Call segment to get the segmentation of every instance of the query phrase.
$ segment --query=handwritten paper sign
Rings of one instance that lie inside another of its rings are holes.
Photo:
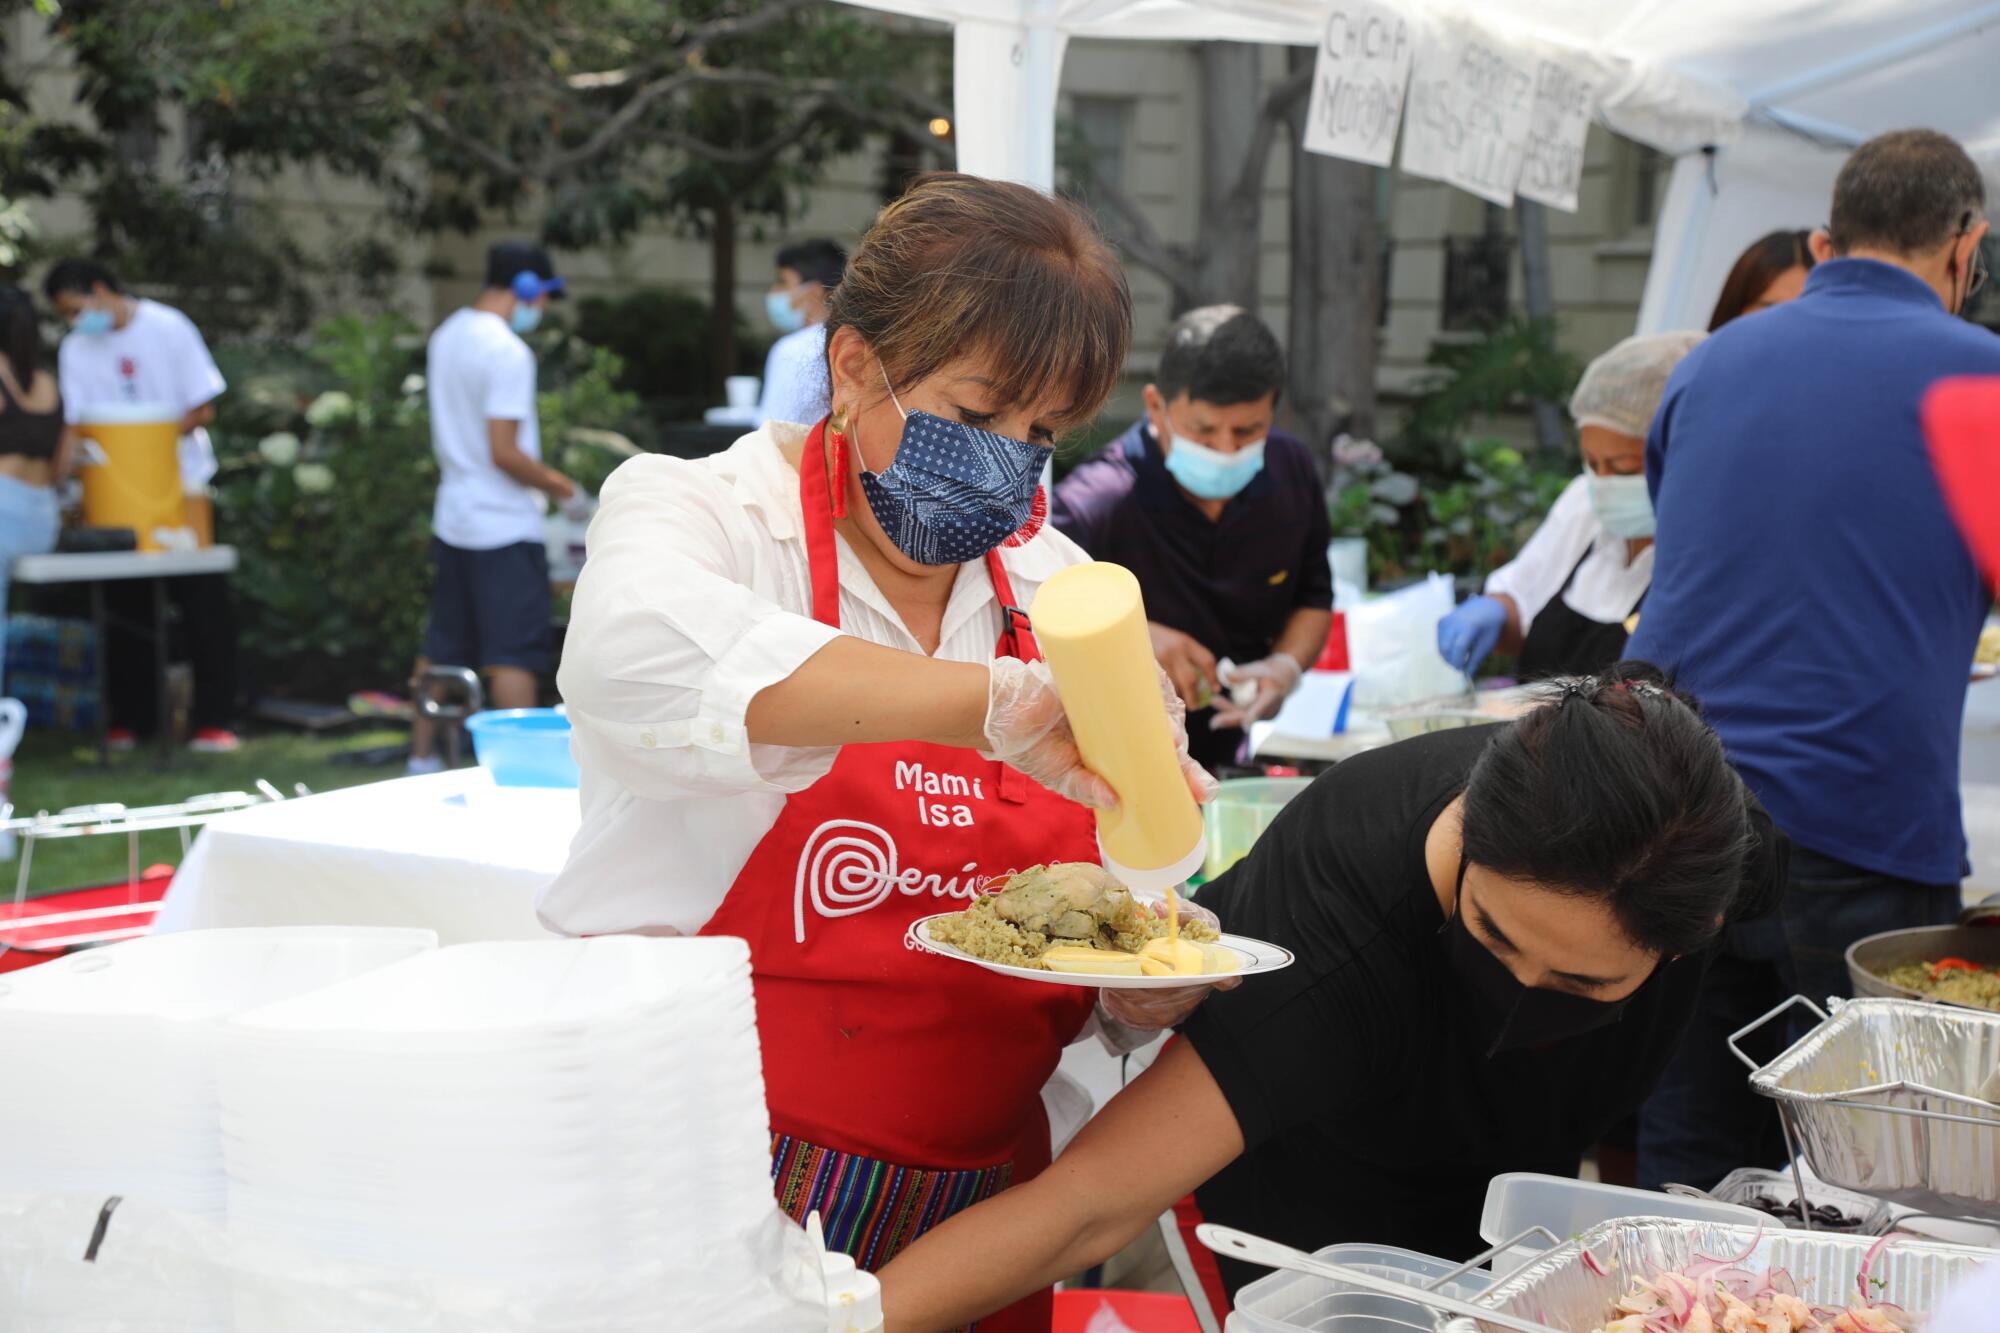
[[[1407,18],[1378,0],[1342,0],[1332,11],[1318,52],[1303,144],[1308,151],[1385,167],[1391,160],[1413,58],[1414,36]]]
[[[1535,97],[1537,64],[1534,56],[1502,40],[1469,19],[1454,15],[1420,30],[1413,66],[1400,166],[1411,174],[1442,180],[1501,205],[1511,204],[1524,159]]]
[[[1521,196],[1569,212],[1577,211],[1586,137],[1595,108],[1595,90],[1591,78],[1547,54],[1539,60],[1529,135],[1517,190]]]

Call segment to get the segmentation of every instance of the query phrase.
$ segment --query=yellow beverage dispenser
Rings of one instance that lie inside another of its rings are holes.
[[[84,438],[78,463],[83,487],[85,523],[93,527],[131,528],[142,551],[160,551],[192,540],[179,465],[179,415],[164,404],[102,404],[84,410],[78,427]]]
[[[1034,634],[1048,663],[1085,764],[1112,786],[1120,798],[1117,809],[1097,812],[1099,844],[1105,868],[1132,889],[1151,896],[1172,890],[1201,867],[1205,855],[1204,820],[1182,773],[1162,693],[1138,581],[1126,567],[1094,561],[1060,570],[1040,586],[1029,612]]]

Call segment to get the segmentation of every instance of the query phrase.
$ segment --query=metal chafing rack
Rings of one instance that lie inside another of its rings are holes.
[[[1794,1162],[1795,1179],[1801,1199],[1809,1197],[1798,1157],[1825,1183],[1945,1216],[2000,1218],[2000,1106],[1974,1093],[2000,1065],[2000,1013],[1909,1000],[1874,998],[1835,1002],[1833,1015],[1796,996],[1731,1036],[1730,1047],[1751,1070],[1752,1090],[1776,1101]],[[1820,1023],[1772,1062],[1760,1067],[1740,1048],[1742,1040],[1798,1005],[1816,1013]]]

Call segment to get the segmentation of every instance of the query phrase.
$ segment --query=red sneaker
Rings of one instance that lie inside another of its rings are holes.
[[[220,728],[203,728],[195,732],[187,744],[190,751],[203,754],[229,754],[241,749],[241,741],[233,732]]]
[[[128,728],[112,727],[105,732],[105,743],[108,750],[118,753],[130,752],[136,749],[137,743],[136,734]]]

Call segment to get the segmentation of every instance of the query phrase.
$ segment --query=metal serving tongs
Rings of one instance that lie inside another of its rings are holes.
[[[1344,1285],[1410,1301],[1440,1311],[1520,1333],[1566,1333],[1548,1325],[1487,1309],[1429,1290],[1324,1261],[1296,1249],[1225,1226],[1205,1222],[1196,1227],[1197,1236],[1215,1253],[1264,1267],[1294,1271],[1335,1281]]]

